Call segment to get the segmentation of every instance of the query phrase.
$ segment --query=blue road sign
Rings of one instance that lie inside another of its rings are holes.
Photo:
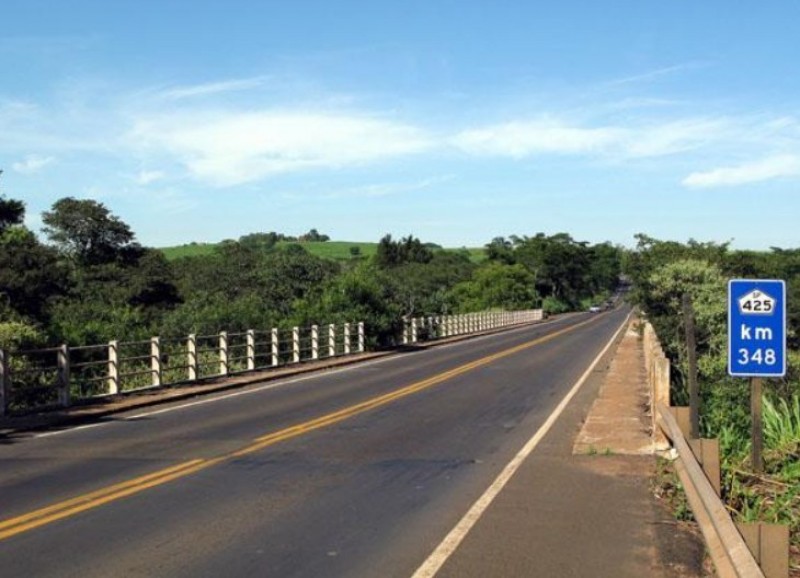
[[[740,377],[783,377],[786,372],[786,293],[784,280],[730,280],[728,287],[728,371],[731,376]]]

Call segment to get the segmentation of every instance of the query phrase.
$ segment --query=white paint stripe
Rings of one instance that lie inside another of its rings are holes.
[[[206,395],[213,396],[204,399],[123,417],[117,418],[117,422],[122,421],[132,421],[156,415],[162,414],[237,397],[251,394],[321,377],[323,375],[327,376],[387,361],[392,358],[388,357],[380,359],[367,361],[360,364],[356,364],[341,368],[326,371],[321,367],[320,372],[324,371],[324,374],[315,372],[292,379],[286,379],[239,391],[214,396],[212,391],[205,394],[199,391],[197,395]],[[90,428],[114,425],[114,421],[84,425],[58,431],[39,434],[32,437],[37,438],[51,437]],[[241,387],[248,387],[244,383]],[[163,403],[170,403],[166,399]]]
[[[43,438],[51,437],[64,434],[64,433],[94,428],[103,426],[108,424],[106,423],[94,423],[74,427],[64,430],[36,434],[32,437],[36,439]]]
[[[300,382],[341,373],[386,362],[398,358],[392,355],[382,358],[358,363],[335,369],[325,370],[324,368],[293,379],[284,379],[244,390],[218,395],[214,395],[212,391],[206,394],[198,393],[198,395],[206,395],[213,396],[204,399],[160,409],[139,413],[135,415],[117,418],[116,422],[123,421],[131,421],[180,410],[256,393]],[[57,436],[91,428],[114,425],[115,421],[102,422],[74,427],[52,432],[37,434],[31,437],[38,439]],[[540,327],[552,324],[564,319],[563,317],[558,319],[536,324],[529,324],[503,332],[505,334],[511,334],[523,331],[532,327]],[[459,341],[434,348],[439,351],[468,343],[465,341]],[[476,337],[468,342],[471,343],[497,336],[497,333]],[[435,350],[431,349],[421,353]]]
[[[511,460],[488,488],[413,575],[412,578],[432,578],[455,551],[463,540],[521,465],[537,446],[549,431],[600,361],[627,325],[632,314],[629,314],[619,328],[606,345],[536,433]]]

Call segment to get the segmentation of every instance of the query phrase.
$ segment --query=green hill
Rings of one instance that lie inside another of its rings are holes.
[[[377,251],[378,243],[366,242],[334,241],[316,242],[288,242],[282,241],[277,244],[278,249],[294,244],[301,246],[311,254],[324,258],[343,261],[350,260],[356,257],[372,257]],[[208,255],[213,253],[222,243],[192,243],[176,246],[159,248],[169,261],[184,257]],[[470,255],[470,259],[474,262],[480,262],[486,258],[483,248],[466,248]],[[445,251],[461,251],[465,248],[446,248]],[[358,249],[354,256],[354,248]]]

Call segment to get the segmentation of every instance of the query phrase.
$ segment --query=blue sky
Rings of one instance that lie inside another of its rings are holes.
[[[39,230],[41,213],[63,196],[98,199],[131,226],[141,243],[151,246],[217,241],[263,230],[299,234],[313,227],[340,240],[376,241],[384,234],[409,235],[448,246],[479,246],[500,235],[568,232],[580,240],[633,245],[635,232],[672,240],[731,241],[735,248],[799,247],[800,239],[800,2],[644,1],[441,1],[69,0],[5,0],[0,31],[0,193],[26,201],[29,227]]]

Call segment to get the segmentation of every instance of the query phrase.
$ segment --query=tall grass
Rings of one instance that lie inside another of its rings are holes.
[[[800,396],[794,395],[788,399],[778,398],[775,402],[766,395],[763,399],[763,429],[766,451],[765,458],[767,467],[779,479],[785,482],[800,484]]]

